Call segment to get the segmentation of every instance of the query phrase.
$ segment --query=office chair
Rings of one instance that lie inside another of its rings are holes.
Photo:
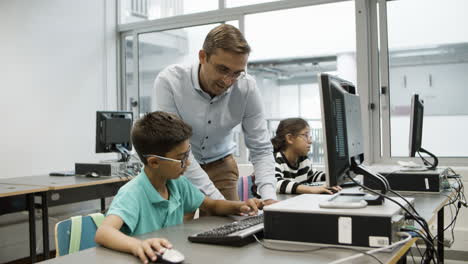
[[[55,226],[55,240],[57,257],[73,253],[96,246],[94,239],[97,229],[104,219],[104,215],[100,213],[96,213],[85,216],[75,216],[63,221],[58,222]]]

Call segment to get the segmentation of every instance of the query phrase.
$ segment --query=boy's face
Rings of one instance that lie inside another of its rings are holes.
[[[301,156],[306,156],[310,151],[311,146],[312,142],[310,134],[310,129],[311,128],[307,127],[303,129],[302,129],[296,137],[295,137],[291,146],[294,150],[297,153]]]
[[[176,179],[180,177],[185,171],[190,164],[189,158],[190,148],[189,140],[185,140],[185,141],[176,146],[170,151],[166,153],[165,158],[174,159],[172,160],[166,160],[158,158],[150,158],[155,160],[148,160],[149,166],[157,170],[159,175],[161,175],[167,179]]]

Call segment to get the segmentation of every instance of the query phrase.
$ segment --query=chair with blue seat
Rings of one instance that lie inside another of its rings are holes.
[[[55,234],[56,250],[57,256],[61,256],[77,252],[79,251],[97,246],[94,240],[97,228],[99,227],[104,219],[104,215],[100,213],[96,213],[85,216],[75,216],[60,222],[55,225]]]
[[[254,174],[251,174],[251,175],[239,177],[238,184],[238,192],[239,198],[241,201],[245,201],[252,198],[258,197],[258,195],[256,195],[256,191],[255,178]]]

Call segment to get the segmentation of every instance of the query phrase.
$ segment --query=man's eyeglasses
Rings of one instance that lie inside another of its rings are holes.
[[[226,80],[232,80],[237,81],[242,79],[245,78],[246,74],[244,71],[243,71],[236,73],[231,72],[231,70],[223,65],[215,64],[208,62],[213,65],[216,71],[219,75],[223,75],[223,79]]]
[[[309,134],[300,134],[297,136],[302,136],[303,139],[310,141],[312,141],[312,136]]]
[[[185,168],[187,164],[187,160],[188,160],[191,149],[191,146],[189,146],[189,148],[187,152],[183,153],[183,158],[180,160],[169,158],[157,155],[152,154],[144,155],[145,158],[151,157],[155,157],[161,159],[161,160],[165,160],[170,161],[177,162],[181,163],[181,168]]]

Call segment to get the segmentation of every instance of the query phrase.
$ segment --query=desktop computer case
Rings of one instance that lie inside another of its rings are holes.
[[[392,190],[396,191],[419,192],[439,193],[443,188],[444,178],[442,172],[444,171],[440,169],[424,171],[403,171],[399,170],[399,167],[385,166],[381,167],[372,167],[372,171],[378,171],[382,175],[386,177],[389,183]],[[367,187],[374,189],[378,189],[378,185],[371,179],[363,176],[363,184]]]
[[[266,241],[304,244],[317,244],[334,245],[358,247],[380,247],[388,245],[401,239],[396,234],[403,225],[407,224],[407,220],[405,220],[400,207],[391,201],[386,200],[383,205],[377,206],[367,206],[366,208],[354,209],[323,209],[318,206],[320,202],[331,198],[331,195],[304,194],[287,200],[282,201],[264,208],[264,237]],[[400,198],[394,198],[402,204],[406,203]],[[407,198],[411,203],[415,200],[412,198]]]

